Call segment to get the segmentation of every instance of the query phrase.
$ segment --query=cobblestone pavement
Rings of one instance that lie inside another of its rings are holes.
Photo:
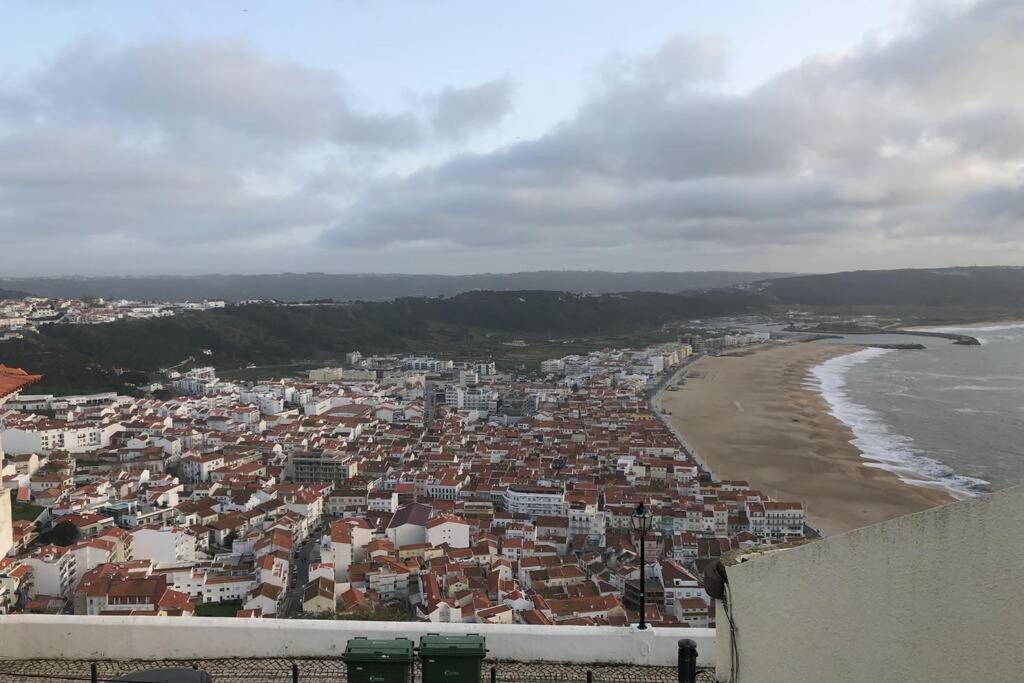
[[[158,668],[190,668],[194,666],[208,672],[216,683],[291,683],[293,663],[299,666],[299,682],[347,682],[346,665],[339,659],[304,659],[296,660],[270,658],[266,659],[171,660],[96,661],[98,681],[111,681],[129,673]],[[510,662],[484,662],[484,681],[488,680],[490,667],[495,666],[498,681],[505,683],[586,682],[589,669],[595,683],[678,683],[675,667],[653,667],[596,665],[592,666]],[[63,681],[90,681],[90,660],[0,660],[0,683],[59,683]],[[712,671],[701,671],[697,679],[702,683],[714,683]],[[420,672],[416,666],[415,680],[420,681]]]

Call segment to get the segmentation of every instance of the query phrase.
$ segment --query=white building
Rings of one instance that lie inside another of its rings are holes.
[[[446,543],[453,548],[468,548],[470,544],[469,524],[459,518],[451,516],[444,516],[431,519],[426,523],[426,532],[427,540],[434,548]]]
[[[445,404],[450,408],[457,410],[473,410],[491,412],[497,411],[500,396],[497,390],[484,387],[467,387],[459,385],[451,385],[445,389]]]
[[[131,560],[148,559],[156,563],[192,562],[196,560],[196,539],[186,529],[177,527],[164,527],[159,529],[143,528],[132,532],[131,551]]]
[[[532,517],[541,516],[565,516],[566,509],[564,492],[558,489],[539,487],[514,486],[506,489],[504,493],[504,511],[516,514],[525,514]]]
[[[75,554],[65,549],[49,546],[39,549],[29,557],[24,558],[22,562],[30,566],[33,572],[33,596],[40,595],[55,597],[70,597],[72,591],[75,586],[76,574],[76,558]]]
[[[326,367],[317,369],[310,370],[308,374],[309,380],[313,382],[322,382],[324,383],[341,381],[344,376],[344,372],[343,368],[331,367]]]
[[[15,454],[34,453],[47,453],[53,450],[63,450],[73,453],[81,453],[95,450],[109,445],[111,436],[118,431],[119,427],[88,422],[66,422],[35,415],[24,415],[17,418],[8,417],[3,434],[3,445],[7,452]]]
[[[387,529],[387,538],[397,547],[418,544],[427,543],[426,525],[432,511],[430,506],[418,503],[411,503],[401,507],[394,513]]]
[[[565,369],[565,362],[560,358],[556,359],[550,359],[541,362],[541,372],[545,374],[560,374]]]

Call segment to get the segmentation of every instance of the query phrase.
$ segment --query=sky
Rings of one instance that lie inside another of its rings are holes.
[[[1013,0],[816,0],[428,2],[188,2],[28,0],[0,8],[0,276],[308,272],[477,273],[551,269],[825,271],[873,268],[1024,264],[1024,93],[1018,69],[1024,62],[1024,4]]]

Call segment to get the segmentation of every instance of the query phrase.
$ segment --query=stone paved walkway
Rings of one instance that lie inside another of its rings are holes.
[[[197,667],[210,673],[216,683],[292,683],[292,663],[299,664],[299,681],[315,683],[343,683],[347,680],[345,664],[339,659],[315,659],[293,660],[272,658],[268,659],[228,659],[193,661],[150,661],[138,660],[97,662],[98,679],[109,681],[128,673],[157,668]],[[604,665],[587,666],[510,662],[485,662],[484,681],[488,680],[490,666],[496,667],[498,681],[505,683],[585,682],[588,669],[592,672],[594,683],[678,683],[677,672],[671,667],[610,666]],[[0,660],[0,683],[57,683],[76,680],[90,681],[90,662],[82,660]],[[714,683],[713,671],[702,671],[697,679],[702,683]],[[416,681],[421,681],[417,666]]]

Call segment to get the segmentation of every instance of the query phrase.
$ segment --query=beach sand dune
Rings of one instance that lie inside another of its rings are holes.
[[[817,391],[806,385],[809,369],[831,358],[856,351],[861,347],[829,344],[801,343],[760,347],[754,351],[703,359],[688,370],[685,382],[678,391],[664,391],[655,399],[658,406],[671,412],[667,418],[706,465],[722,479],[742,479],[777,500],[803,502],[810,524],[826,534],[836,534],[953,501],[945,491],[908,485],[891,472],[871,467],[852,444],[853,434],[849,428],[829,414],[827,404]]]

